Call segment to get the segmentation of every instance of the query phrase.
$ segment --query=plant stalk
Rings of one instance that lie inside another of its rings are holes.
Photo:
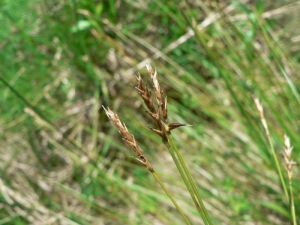
[[[293,190],[292,185],[292,181],[289,181],[290,197],[290,202],[291,212],[293,223],[293,225],[297,225],[296,219],[295,208],[294,203]]]
[[[203,212],[203,211],[196,198],[195,199],[195,194],[193,192],[191,185],[188,180],[177,158],[175,154],[174,150],[170,145],[166,145],[166,147],[167,147],[180,174],[187,188],[194,203],[199,213],[203,220],[205,220],[205,218]]]
[[[199,203],[202,210],[202,214],[204,214],[205,221],[204,219],[205,224],[209,224],[211,225],[213,224],[207,211],[205,207],[201,197],[194,182],[186,165],[177,147],[171,134],[169,134],[168,137],[170,141],[172,147],[170,148],[173,148],[180,162],[182,168],[183,168],[185,175],[186,175],[194,193]]]
[[[191,224],[180,207],[175,200],[168,190],[163,183],[160,178],[154,170],[152,173],[154,177],[160,185],[165,192],[172,202],[183,218],[185,220],[186,224],[191,225]]]
[[[278,159],[276,155],[270,135],[267,132],[267,138],[271,149],[271,153],[275,162],[277,169],[280,179],[282,186],[284,190],[285,196],[287,200],[288,202],[289,200],[288,192],[285,181],[284,180],[280,165],[278,161]]]

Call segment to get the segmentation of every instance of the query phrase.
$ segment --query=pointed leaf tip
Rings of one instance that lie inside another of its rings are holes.
[[[172,130],[179,127],[184,126],[194,126],[189,124],[175,123],[170,123],[169,125],[169,129]]]

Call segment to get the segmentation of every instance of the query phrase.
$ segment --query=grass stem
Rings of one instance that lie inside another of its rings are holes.
[[[191,186],[189,182],[188,181],[187,177],[186,177],[184,172],[175,154],[174,150],[170,145],[166,145],[170,153],[177,168],[187,188],[194,203],[199,213],[203,220],[204,218],[205,220],[204,216],[203,211],[200,206],[198,202],[195,197],[195,194],[194,194]]]
[[[277,156],[275,152],[268,127],[267,122],[264,116],[264,114],[263,107],[258,98],[255,98],[254,101],[256,105],[257,109],[259,113],[260,119],[266,135],[267,137],[268,142],[270,146],[271,154],[275,163],[276,167],[280,180],[282,186],[286,197],[287,201],[289,201],[288,191],[284,180],[279,162]]]
[[[293,225],[297,225],[296,219],[295,208],[294,203],[293,190],[292,185],[292,181],[289,182],[290,196],[290,204],[291,212],[293,223]]]
[[[160,178],[154,170],[152,173],[154,177],[168,196],[172,202],[183,218],[185,220],[186,224],[190,225],[191,224],[180,207],[175,200],[168,190],[163,183]]]
[[[285,194],[285,196],[287,200],[288,202],[289,200],[288,192],[285,181],[284,180],[280,165],[274,149],[272,141],[270,136],[268,132],[267,134],[267,138],[270,146],[271,152],[272,155],[275,162],[279,177]]]
[[[176,165],[179,171],[181,171],[180,173],[188,189],[192,188],[192,193],[190,192],[192,199],[195,195],[197,199],[197,203],[195,203],[196,206],[205,224],[213,224],[207,211],[205,207],[201,197],[187,167],[177,147],[171,134],[169,134],[168,137],[170,141],[171,145],[169,149],[171,154],[176,154],[179,160],[180,164],[181,165],[177,165],[179,161],[177,161]],[[183,167],[184,174],[182,174],[182,169]],[[175,159],[176,157],[171,156]],[[187,181],[186,179],[187,176]]]

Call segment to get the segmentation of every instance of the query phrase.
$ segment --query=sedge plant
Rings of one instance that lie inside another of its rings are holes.
[[[289,186],[290,195],[289,196],[290,209],[292,217],[293,225],[297,225],[296,218],[295,207],[294,203],[293,188],[292,184],[293,166],[297,163],[292,160],[291,159],[291,155],[293,148],[290,143],[290,139],[289,138],[285,133],[284,138],[284,143],[285,147],[284,152],[285,169],[286,169]]]
[[[140,74],[137,75],[137,84],[136,88],[144,103],[148,110],[146,111],[155,122],[157,127],[149,129],[161,137],[163,143],[167,148],[188,191],[194,204],[202,219],[205,225],[209,225],[213,224],[197,188],[183,157],[178,149],[174,139],[171,133],[173,129],[183,126],[190,126],[192,125],[173,122],[169,123],[168,119],[167,100],[161,87],[158,79],[158,75],[157,71],[153,69],[149,63],[145,64],[152,79],[154,92],[157,104],[154,103],[150,89],[145,84]],[[155,171],[151,163],[147,159],[138,145],[134,137],[129,132],[125,124],[121,122],[118,116],[111,109],[103,107],[108,117],[119,130],[124,140],[137,155],[137,160],[152,173],[155,178],[172,202],[187,224],[191,224],[188,219],[173,197],[164,185],[161,179]]]
[[[284,147],[285,145],[283,156],[284,158],[285,168],[287,175],[289,190],[289,192],[286,184],[284,178],[282,170],[273,145],[266,119],[265,119],[263,107],[261,103],[258,98],[254,98],[254,101],[258,111],[260,119],[269,143],[270,147],[271,154],[275,163],[278,175],[286,198],[290,206],[290,210],[293,223],[293,225],[297,225],[296,218],[294,200],[292,183],[293,167],[293,166],[297,163],[292,160],[291,159],[291,154],[293,147],[291,147],[290,140],[289,138],[285,133],[284,138]]]

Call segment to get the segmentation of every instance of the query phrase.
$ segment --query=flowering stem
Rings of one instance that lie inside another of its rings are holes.
[[[185,220],[186,224],[190,225],[191,224],[180,207],[179,206],[173,197],[167,189],[155,171],[152,172],[152,173],[155,178],[165,192],[173,203],[176,208],[179,212],[183,218]]]
[[[179,171],[186,185],[195,204],[205,224],[213,224],[210,218],[198,191],[194,182],[192,178],[178,149],[171,134],[170,135],[169,133],[168,138],[170,140],[171,146],[168,148]],[[179,160],[179,163],[174,153],[174,151],[177,156]],[[196,195],[197,201],[195,198]]]
[[[290,193],[290,197],[291,211],[293,221],[293,225],[297,225],[295,212],[294,199],[293,194],[292,181],[289,182]]]

